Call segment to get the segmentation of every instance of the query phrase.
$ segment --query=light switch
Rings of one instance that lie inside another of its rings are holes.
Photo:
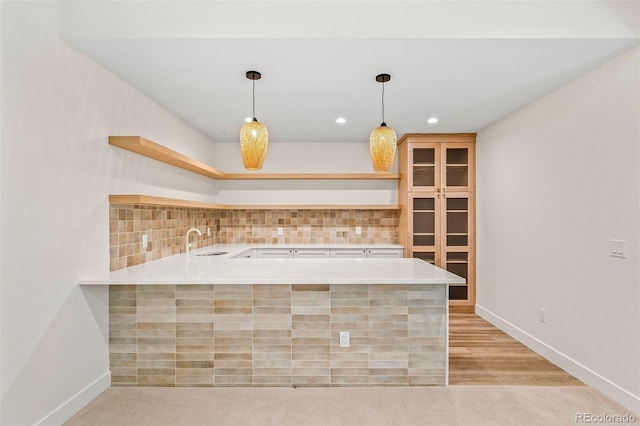
[[[539,308],[538,313],[538,318],[541,323],[545,323],[547,322],[547,318],[546,309],[544,308]]]
[[[361,226],[357,226],[356,225],[355,230],[356,235],[361,235],[362,233],[362,231]]]
[[[610,239],[610,256],[614,257],[627,258],[627,240],[622,240]]]
[[[284,235],[284,231],[283,227],[278,227],[277,230],[277,235],[280,236]]]
[[[147,249],[148,243],[148,238],[147,234],[142,234],[141,241],[142,250],[143,249]]]

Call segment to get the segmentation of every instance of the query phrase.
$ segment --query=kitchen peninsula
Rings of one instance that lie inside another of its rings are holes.
[[[107,273],[102,277],[81,281],[80,285],[110,285],[110,359],[113,384],[135,386],[369,386],[392,385],[447,385],[448,365],[448,285],[463,285],[465,280],[419,259],[397,258],[293,258],[279,259],[246,257],[246,253],[257,248],[245,245],[218,245]],[[349,249],[338,245],[327,249],[337,251]],[[221,255],[205,255],[213,252],[226,252]]]

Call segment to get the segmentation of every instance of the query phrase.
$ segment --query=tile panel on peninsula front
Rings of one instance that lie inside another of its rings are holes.
[[[217,285],[151,285],[111,286],[110,307],[110,359],[113,384],[127,386],[384,386],[445,385],[447,381],[447,309],[446,286],[435,284],[356,284],[352,285],[306,284]],[[349,329],[352,344],[347,348],[339,347],[338,332]]]

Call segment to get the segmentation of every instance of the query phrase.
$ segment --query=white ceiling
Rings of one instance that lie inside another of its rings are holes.
[[[256,69],[264,76],[256,84],[256,117],[268,126],[271,142],[367,142],[370,131],[381,122],[381,84],[374,81],[377,73],[390,73],[393,79],[385,85],[385,121],[400,135],[411,132],[475,132],[637,44],[637,38],[627,36],[605,37],[452,38],[446,37],[374,38],[370,32],[365,38],[302,37],[305,32],[297,27],[293,37],[239,37],[211,36],[165,37],[157,31],[124,37],[103,34],[84,36],[77,31],[65,38],[74,46],[217,142],[236,142],[243,120],[251,114],[251,82],[245,78],[245,71]],[[77,12],[67,15],[67,24],[83,16]],[[426,124],[431,115],[440,118],[437,125]],[[334,120],[339,116],[347,118],[346,124],[338,125]]]

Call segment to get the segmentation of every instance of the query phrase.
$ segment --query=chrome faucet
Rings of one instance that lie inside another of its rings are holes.
[[[185,238],[185,252],[188,256],[190,253],[190,248],[189,237],[190,233],[195,231],[199,236],[202,236],[202,232],[198,229],[194,227],[191,227],[187,232]]]

